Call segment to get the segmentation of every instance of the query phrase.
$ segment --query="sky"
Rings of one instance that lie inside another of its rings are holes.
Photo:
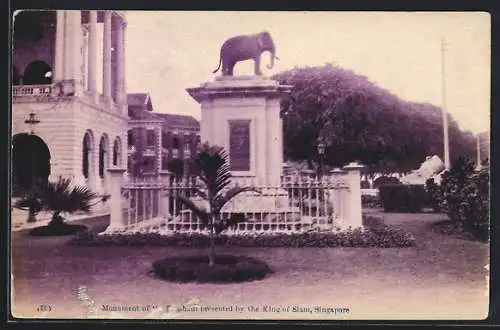
[[[126,48],[126,79],[127,93],[140,92],[151,93],[154,112],[186,114],[201,119],[200,106],[187,94],[186,89],[213,80],[217,74],[211,73],[219,64],[220,47],[227,38],[242,34],[254,34],[266,30],[270,32],[276,45],[276,54],[280,59],[272,70],[265,68],[270,59],[268,53],[263,54],[261,67],[264,75],[268,76],[294,67],[315,66],[332,63],[361,75],[405,100],[431,103],[441,107],[445,95],[446,108],[459,123],[461,127],[476,133],[490,128],[490,18],[487,13],[473,12],[424,13],[344,12],[231,12],[127,11]],[[253,75],[253,60],[238,63],[235,68],[235,75]],[[444,71],[445,93],[443,94],[441,39],[444,39]]]

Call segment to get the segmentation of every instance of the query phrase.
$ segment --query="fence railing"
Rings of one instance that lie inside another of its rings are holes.
[[[252,192],[240,194],[222,209],[221,218],[224,222],[234,217],[247,220],[229,228],[227,233],[254,232],[296,232],[316,228],[332,230],[338,227],[361,227],[361,192],[359,184],[359,166],[353,163],[343,171],[323,177],[320,181],[314,178],[297,176],[283,178],[280,186],[262,186],[251,177],[236,177],[231,185],[252,186],[260,190],[258,194]],[[151,231],[166,233],[177,232],[207,232],[207,227],[176,197],[181,195],[190,199],[196,204],[208,210],[208,206],[198,193],[204,189],[199,179],[192,178],[177,180],[165,172],[158,178],[147,178],[123,181],[123,170],[110,169],[111,198],[111,224],[109,232],[117,230],[126,232]]]
[[[262,192],[249,196],[244,194],[237,197],[222,210],[221,219],[226,221],[233,217],[242,217],[247,220],[229,228],[228,232],[255,231],[301,231],[316,227],[324,229],[332,229],[348,216],[349,204],[349,186],[342,182],[333,183],[325,182],[298,182],[288,183],[280,187],[254,187]],[[207,229],[200,219],[187,208],[176,197],[180,195],[191,199],[198,205],[209,209],[205,202],[198,194],[199,185],[184,182],[154,186],[149,183],[140,183],[136,182],[122,187],[122,213],[124,217],[124,230],[148,230],[168,232],[176,231],[203,232]]]

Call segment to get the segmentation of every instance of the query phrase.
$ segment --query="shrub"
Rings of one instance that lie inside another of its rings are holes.
[[[372,188],[370,186],[370,182],[366,180],[362,180],[364,181],[361,181],[360,185],[361,189],[368,189]]]
[[[362,207],[366,207],[375,208],[380,206],[380,200],[379,196],[366,195],[362,195],[361,198],[362,203]]]
[[[314,230],[296,233],[268,233],[250,232],[238,235],[230,235],[222,234],[215,237],[215,244],[221,246],[260,247],[372,247],[386,248],[410,247],[415,245],[415,240],[410,234],[398,228],[386,225],[376,221],[371,221],[371,225],[364,229],[351,229],[343,231],[324,231]],[[128,234],[98,235],[87,232],[77,234],[68,244],[74,245],[99,246],[121,245],[136,246],[172,246],[198,248],[202,248],[210,246],[210,240],[208,235],[197,233],[174,233],[167,235],[161,235],[157,233],[140,233]]]
[[[374,180],[373,184],[373,188],[376,189],[380,188],[381,186],[388,185],[392,185],[399,184],[401,183],[399,179],[395,177],[383,176],[380,177]]]
[[[442,210],[442,196],[440,188],[441,187],[437,184],[436,184],[433,178],[431,178],[426,181],[426,206],[432,208],[434,212],[441,212]]]
[[[489,234],[489,170],[488,168],[475,172],[473,162],[463,158],[458,158],[453,164],[451,168],[443,174],[441,184],[438,189],[434,187],[434,193],[436,201],[447,214],[450,220],[462,227],[463,230],[470,233],[478,240],[488,240]]]
[[[398,184],[396,185],[384,185],[380,187],[380,200],[383,206],[385,212],[408,212],[412,213],[421,211],[425,204],[426,200],[426,193],[424,185],[408,185]]]
[[[160,278],[177,282],[221,283],[232,283],[256,280],[262,279],[273,272],[266,263],[250,257],[225,255],[215,255],[213,266],[209,267],[209,256],[173,257],[160,260],[153,263],[153,273]]]

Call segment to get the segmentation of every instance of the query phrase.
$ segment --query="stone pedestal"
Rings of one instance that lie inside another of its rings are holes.
[[[232,176],[252,178],[253,184],[258,185],[279,187],[282,172],[283,150],[282,120],[280,116],[280,100],[283,95],[290,92],[292,86],[284,86],[273,80],[260,76],[222,76],[216,78],[214,82],[206,83],[198,87],[187,89],[188,93],[200,104],[202,109],[201,132],[201,141],[223,146],[230,155]]]
[[[282,96],[290,92],[292,87],[281,85],[276,81],[262,76],[219,76],[212,82],[205,83],[198,87],[186,89],[188,93],[200,104],[202,109],[201,132],[201,141],[222,147],[229,153],[231,171],[235,182],[243,182],[247,185],[270,188],[259,195],[252,193],[245,193],[237,196],[233,202],[228,204],[225,209],[237,212],[257,212],[275,210],[277,206],[288,207],[288,196],[285,190],[276,192],[281,185],[283,157],[283,128],[280,116],[280,101]]]

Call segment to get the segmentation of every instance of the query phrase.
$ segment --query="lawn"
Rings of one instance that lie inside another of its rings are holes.
[[[260,259],[268,263],[276,272],[265,280],[238,284],[180,284],[165,282],[152,277],[149,273],[153,261],[169,256],[201,253],[205,250],[165,247],[90,247],[64,245],[70,237],[31,237],[24,231],[12,233],[13,275],[13,315],[20,317],[81,318],[87,309],[78,298],[78,287],[86,286],[86,292],[97,308],[96,318],[172,318],[341,319],[477,319],[486,317],[488,302],[486,279],[489,245],[445,236],[430,230],[432,223],[446,219],[442,214],[382,214],[386,224],[398,226],[412,233],[416,239],[416,246],[411,248],[378,249],[372,248],[219,248],[220,252],[245,255]],[[200,306],[223,307],[226,311],[182,312],[166,314],[167,305],[181,306],[191,299],[198,300]],[[101,310],[103,305],[155,307],[147,312],[124,311],[119,313]],[[101,218],[93,221],[79,221],[99,231],[106,227],[109,219]],[[348,308],[349,312],[331,312],[336,308]],[[315,313],[314,306],[321,306],[323,310]],[[371,209],[370,213],[381,215],[379,211]],[[306,310],[308,306],[313,306],[313,312]],[[290,312],[284,311],[288,305]]]

